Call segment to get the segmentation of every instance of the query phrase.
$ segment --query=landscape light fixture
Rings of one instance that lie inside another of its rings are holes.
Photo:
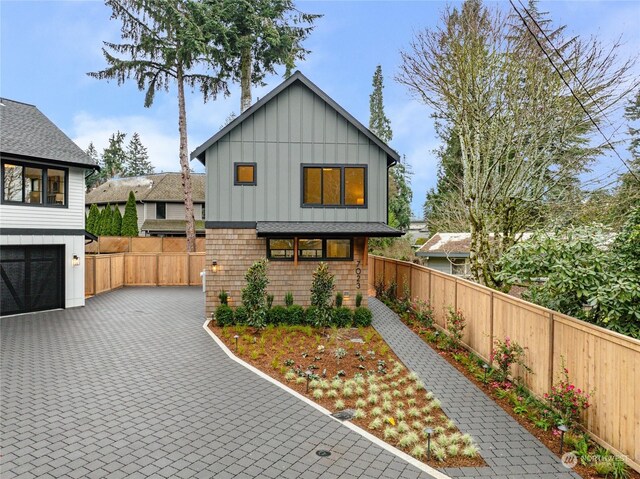
[[[344,301],[348,301],[350,298],[350,293],[348,291],[344,291],[343,293],[343,297]]]
[[[433,433],[433,429],[429,428],[427,428],[423,431],[426,433],[427,437],[427,462],[429,462],[431,458],[431,436]]]
[[[563,451],[564,436],[568,429],[566,425],[563,424],[558,426],[558,430],[561,432],[560,443],[560,455],[562,455]]]
[[[310,379],[312,374],[311,370],[306,370],[308,371],[305,371],[307,381],[306,384],[306,393],[310,392],[309,391],[309,387]]]
[[[218,269],[218,262],[216,260],[212,260],[211,267],[211,271],[214,273],[216,273]]]
[[[487,381],[487,373],[489,368],[488,364],[484,363],[482,367],[484,370],[484,377],[483,382],[486,383]]]
[[[76,254],[74,254],[72,258],[72,266],[79,266],[80,264],[80,260],[78,255]]]
[[[235,341],[235,350],[237,353],[238,349],[238,343],[239,335],[236,334],[234,337]]]

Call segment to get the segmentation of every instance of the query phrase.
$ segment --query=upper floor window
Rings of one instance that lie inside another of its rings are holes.
[[[256,185],[256,163],[234,163],[234,185]]]
[[[51,168],[33,164],[8,160],[2,162],[2,182],[3,186],[2,203],[9,203],[35,205],[52,207],[57,206],[62,207],[67,206],[67,190],[68,170],[60,168]]]
[[[328,165],[326,166],[303,166],[302,197],[303,206],[349,207],[366,207],[366,166],[340,166]]]
[[[164,202],[160,202],[156,203],[156,219],[166,219],[166,203]]]

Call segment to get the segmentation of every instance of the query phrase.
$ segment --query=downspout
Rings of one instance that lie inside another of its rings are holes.
[[[391,164],[387,164],[387,171],[386,192],[386,223],[388,226],[389,222],[389,212],[388,208],[389,198],[389,169],[397,164],[397,160],[394,159]]]

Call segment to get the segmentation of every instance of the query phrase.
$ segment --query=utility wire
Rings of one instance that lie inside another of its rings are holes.
[[[513,0],[509,0],[509,2],[535,41],[565,85],[569,90],[574,98],[588,117],[590,121],[602,136],[607,144],[637,182],[640,183],[640,179],[633,171],[627,163],[621,156],[604,133],[583,104],[556,65],[551,57],[545,49],[538,38],[531,29],[528,23],[521,13],[514,4]],[[536,21],[527,10],[523,7],[535,24],[555,50],[557,54],[568,67],[567,63]],[[595,104],[595,101],[579,79],[578,81]],[[577,77],[569,66],[569,69],[577,79]]]

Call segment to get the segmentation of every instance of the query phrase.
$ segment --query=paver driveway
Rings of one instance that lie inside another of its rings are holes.
[[[229,359],[202,329],[203,294],[196,288],[125,288],[89,300],[86,307],[1,319],[2,346],[1,413],[2,478],[91,477],[213,477],[217,478],[286,477],[430,477]],[[330,448],[333,456],[321,459],[314,453],[318,448]]]

